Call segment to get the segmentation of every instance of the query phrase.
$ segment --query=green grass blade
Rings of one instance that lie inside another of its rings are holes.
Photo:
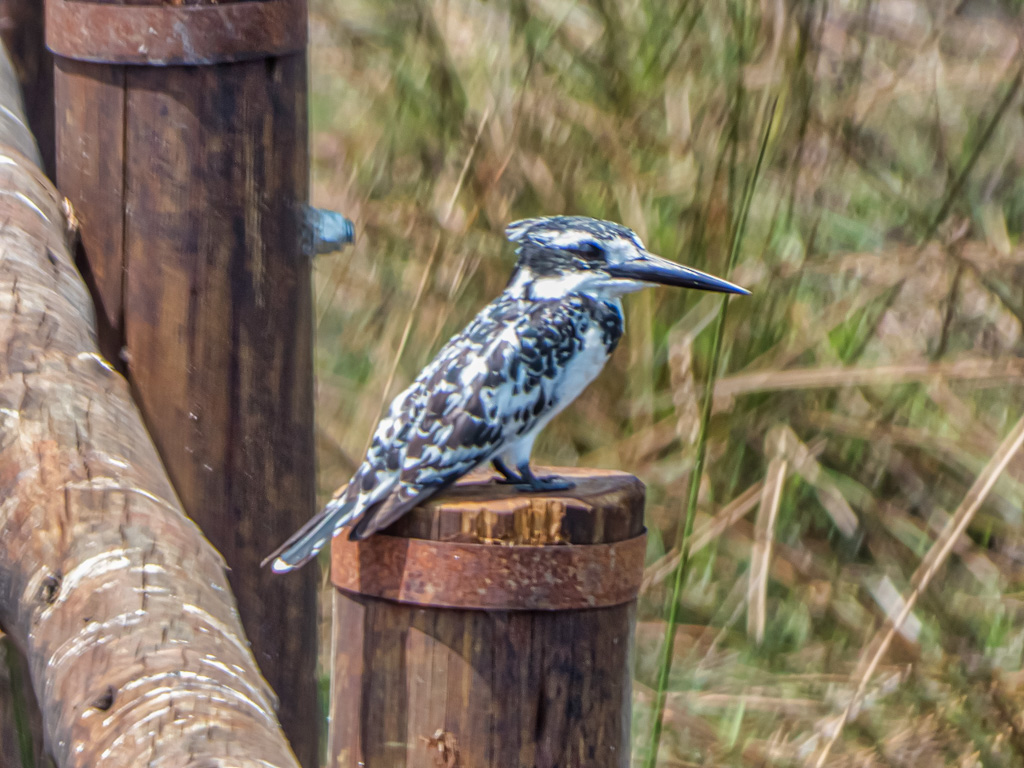
[[[662,729],[668,682],[671,669],[681,591],[689,565],[690,546],[700,482],[704,469],[708,427],[710,421],[715,381],[720,360],[729,296],[723,295],[716,324],[707,383],[704,392],[695,463],[690,481],[680,559],[673,576],[666,628],[659,665],[655,696],[652,707],[651,730],[644,767],[651,768],[656,765]],[[755,167],[747,180],[739,216],[733,236],[725,274],[727,279],[735,265],[741,245],[754,190],[766,151],[774,116],[777,100],[773,100],[767,112]]]

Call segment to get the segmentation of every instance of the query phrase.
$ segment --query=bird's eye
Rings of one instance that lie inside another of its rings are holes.
[[[579,257],[589,261],[593,261],[603,259],[604,255],[604,249],[599,245],[592,241],[587,241],[579,243],[571,249]]]

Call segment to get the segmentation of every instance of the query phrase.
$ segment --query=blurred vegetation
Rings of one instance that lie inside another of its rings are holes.
[[[619,221],[635,229],[654,252],[722,274],[771,103],[778,102],[734,278],[755,295],[731,301],[717,376],[689,567],[685,573],[658,765],[1009,766],[1024,764],[1024,529],[1024,340],[1024,112],[1022,94],[1024,11],[1019,1],[848,1],[474,0],[312,0],[312,111],[315,204],[343,211],[358,223],[358,246],[317,263],[320,465],[324,493],[354,470],[381,408],[508,279],[514,257],[501,232],[513,218],[568,212]],[[543,463],[626,468],[648,483],[649,562],[638,625],[634,737],[637,764],[646,753],[668,588],[676,565],[719,299],[697,293],[658,288],[627,300],[627,336],[601,378],[541,436],[535,456]]]

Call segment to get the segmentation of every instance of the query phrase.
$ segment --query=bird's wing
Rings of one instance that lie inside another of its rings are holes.
[[[451,339],[407,390],[397,396],[378,426],[364,462],[349,483],[338,491],[322,512],[273,554],[275,570],[291,569],[314,556],[341,527],[354,524],[349,537],[359,540],[381,529],[530,432],[564,404],[558,402],[560,375],[567,361],[580,350],[590,317],[583,299],[566,301],[528,301],[502,296],[485,308],[463,332]]]
[[[386,497],[369,508],[350,533],[350,538],[362,539],[385,527],[418,504],[436,494],[488,459],[501,449],[508,437],[496,408],[489,407],[481,382],[471,382],[472,395],[466,399],[455,392],[446,394],[436,391],[430,397],[435,407],[426,409],[405,451],[404,461],[397,482]]]
[[[390,493],[369,507],[349,536],[360,540],[383,528],[420,503],[425,501],[529,432],[555,405],[560,366],[580,349],[586,321],[579,307],[559,302],[518,302],[494,303],[440,353],[426,376],[420,379],[425,401],[402,452],[401,469]]]
[[[449,341],[406,390],[396,397],[376,429],[364,461],[347,485],[339,489],[321,512],[270,556],[276,570],[289,570],[311,559],[341,527],[354,524],[349,537],[357,539],[370,535],[454,481],[495,453],[505,440],[503,413],[498,406],[519,373],[517,329],[522,320],[523,304],[516,300],[498,300],[485,307],[466,329]]]
[[[517,326],[522,314],[521,302],[498,300],[489,305],[463,331],[448,342],[413,384],[421,395],[415,418],[408,420],[408,437],[392,460],[399,464],[395,482],[387,496],[370,506],[349,535],[352,539],[364,538],[385,527],[416,505],[448,486],[496,453],[507,439],[501,403],[514,383],[514,370],[518,365]]]
[[[418,381],[395,398],[387,414],[378,425],[366,457],[354,475],[346,485],[339,488],[322,510],[264,560],[264,565],[271,561],[274,572],[285,572],[300,566],[317,555],[330,539],[344,527],[358,521],[371,510],[382,505],[389,497],[398,482],[406,447],[423,409],[424,393]]]
[[[417,505],[443,490],[490,457],[504,444],[500,426],[488,422],[487,418],[455,406],[446,414],[428,413],[420,424],[415,436],[409,443],[403,466],[388,495],[369,507],[350,533],[352,539],[362,539],[386,527]]]

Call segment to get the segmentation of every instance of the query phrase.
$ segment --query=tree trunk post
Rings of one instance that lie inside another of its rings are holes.
[[[556,469],[576,482],[576,489],[562,493],[518,495],[482,476],[462,481],[443,496],[413,511],[386,531],[357,544],[339,535],[332,544],[332,581],[335,586],[329,768],[397,766],[408,768],[505,768],[509,766],[623,768],[629,765],[631,674],[636,599],[644,565],[643,486],[635,477],[613,471]]]
[[[306,0],[170,4],[137,0],[115,3],[46,0],[47,44],[56,56],[57,179],[79,219],[84,258],[79,260],[96,301],[102,350],[125,374],[183,506],[225,558],[241,618],[258,663],[279,698],[281,722],[303,766],[313,767],[318,761],[316,654],[316,569],[283,579],[259,568],[262,557],[310,517],[315,505],[310,261],[301,248],[303,210],[308,198]]]

